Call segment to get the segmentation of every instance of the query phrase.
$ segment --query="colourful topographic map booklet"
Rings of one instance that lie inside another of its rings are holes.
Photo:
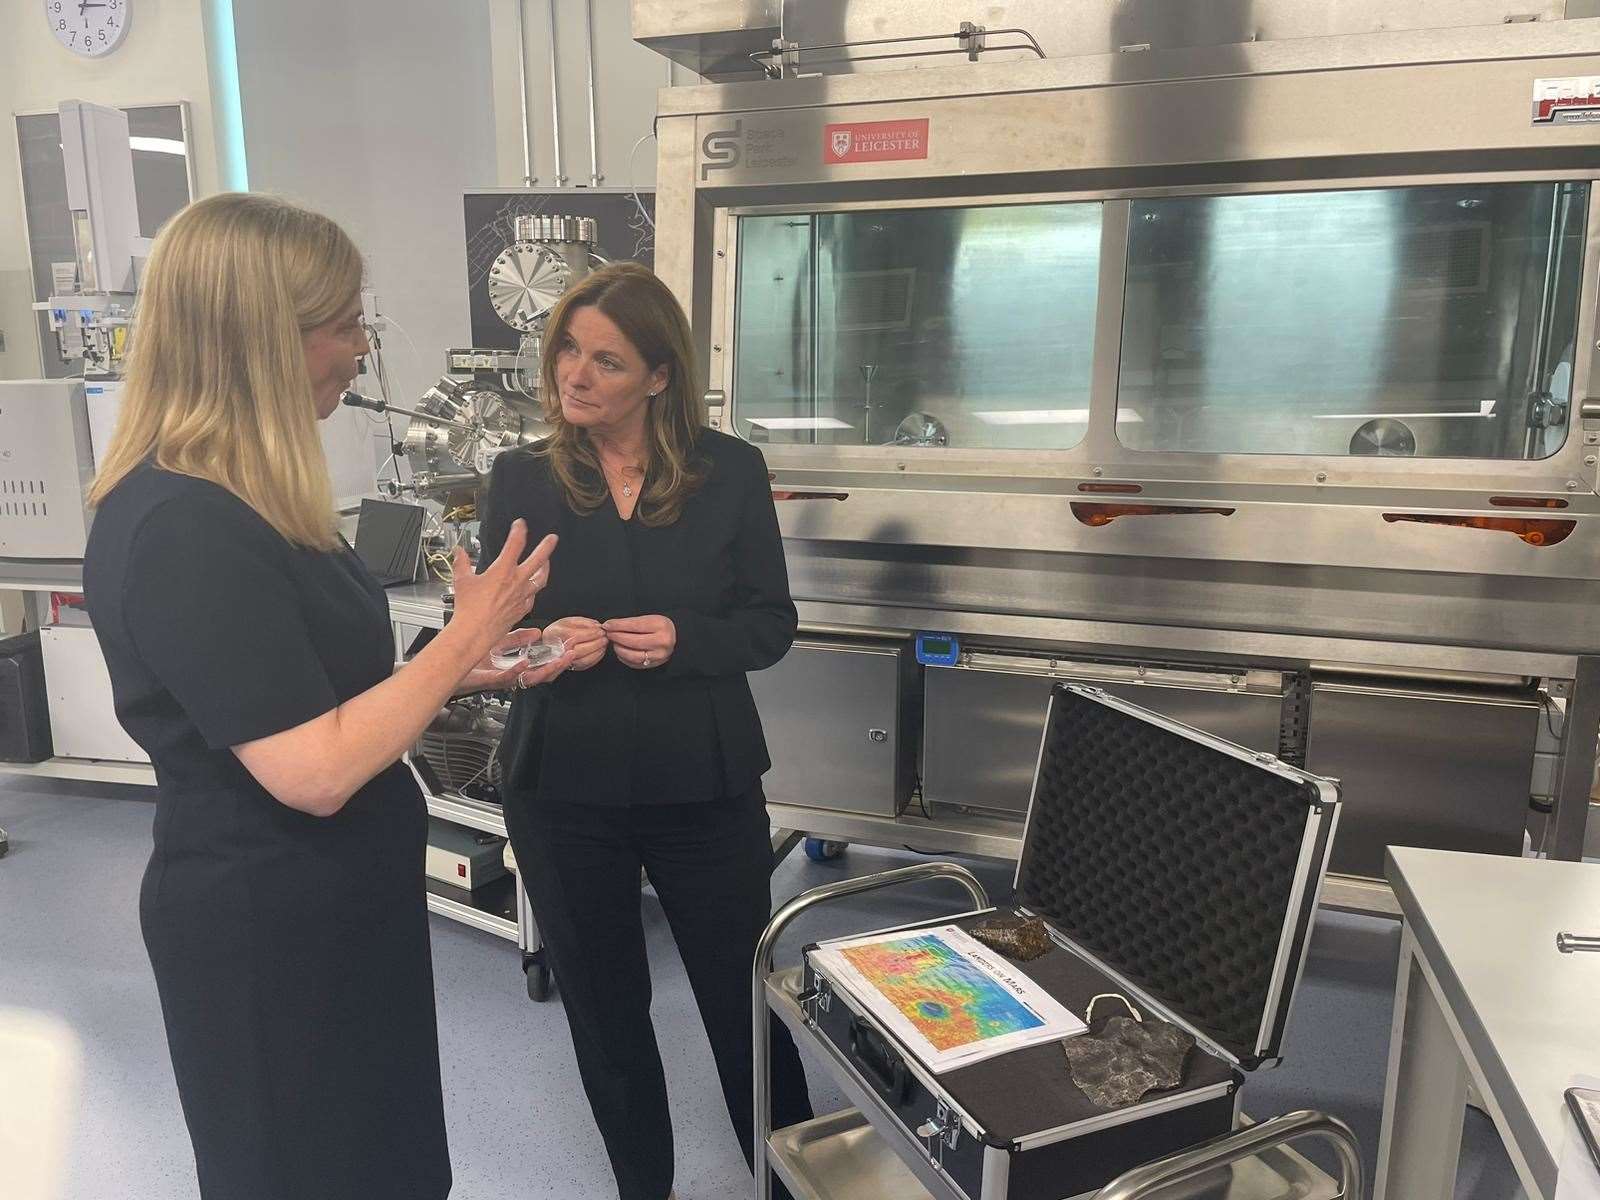
[[[953,925],[824,942],[812,954],[815,965],[848,991],[885,1030],[893,1034],[927,1067],[937,1073],[1031,1045],[1058,1040],[1084,1032],[1086,1025],[1024,974]]]

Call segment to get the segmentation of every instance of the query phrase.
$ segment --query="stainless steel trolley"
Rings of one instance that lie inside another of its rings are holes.
[[[1301,1112],[1254,1127],[1243,1120],[1239,1092],[1255,1069],[1278,1063],[1342,804],[1338,784],[1085,686],[1055,685],[1037,760],[1012,911],[1041,921],[1053,947],[1024,969],[1036,984],[1079,1013],[1090,996],[1115,991],[1194,1037],[1181,1084],[1126,1104],[1103,1106],[1084,1094],[1046,1045],[1019,1049],[939,1074],[808,945],[800,970],[773,971],[775,940],[799,914],[818,904],[919,880],[947,878],[964,888],[972,908],[877,933],[908,933],[987,919],[995,912],[977,878],[955,863],[930,863],[813,889],[779,909],[758,945],[752,980],[755,1128],[772,1168],[798,1196],[813,1200],[866,1196],[948,1200],[1066,1200],[1077,1197],[1205,1196],[1268,1199],[1359,1194],[1361,1155],[1350,1130],[1329,1116]],[[783,1130],[772,1131],[768,1047],[772,1012],[827,1068],[855,1108]],[[1344,1178],[1339,1186],[1284,1145],[1313,1134],[1336,1142]],[[757,1179],[757,1200],[769,1200],[770,1174]]]
[[[964,1200],[952,1184],[932,1169],[922,1145],[911,1140],[899,1126],[872,1121],[873,1107],[857,1075],[829,1041],[813,1032],[799,1003],[801,967],[774,970],[774,948],[779,937],[796,918],[813,907],[847,897],[916,882],[949,879],[963,888],[977,909],[989,907],[987,894],[975,876],[959,865],[937,861],[821,886],[792,899],[774,915],[759,943],[754,961],[752,999],[755,1065],[754,1114],[756,1144],[797,1200]],[[1298,1111],[1256,1125],[1244,1120],[1234,1133],[1131,1170],[1094,1193],[1094,1200],[1235,1200],[1364,1200],[1361,1154],[1354,1135],[1342,1121],[1318,1112]],[[769,1037],[771,1015],[776,1014],[857,1106],[781,1130],[771,1129]],[[1307,1137],[1329,1141],[1340,1160],[1340,1178],[1337,1182],[1289,1146]],[[756,1200],[770,1200],[769,1173],[756,1171]]]

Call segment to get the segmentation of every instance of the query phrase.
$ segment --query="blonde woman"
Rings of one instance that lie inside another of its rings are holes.
[[[227,193],[190,205],[157,238],[136,314],[121,423],[90,496],[98,508],[85,558],[86,601],[108,665],[119,722],[152,758],[158,785],[153,851],[140,894],[141,925],[158,987],[177,1084],[194,1148],[201,1195],[229,1200],[442,1198],[450,1191],[423,880],[426,808],[402,755],[453,692],[543,682],[561,672],[564,660],[522,676],[488,670],[485,656],[529,610],[555,542],[548,538],[526,557],[521,526],[480,575],[458,553],[456,617],[423,652],[397,672],[384,593],[338,537],[316,422],[333,412],[367,350],[359,300],[363,261],[347,236],[330,220],[269,197]]]

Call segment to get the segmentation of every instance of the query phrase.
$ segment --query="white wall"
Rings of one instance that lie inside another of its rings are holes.
[[[481,187],[521,185],[523,172],[515,29],[518,0],[273,0],[235,0],[236,36],[251,188],[289,195],[342,221],[363,248],[381,307],[413,339],[415,353],[397,329],[384,342],[396,403],[412,404],[444,368],[443,351],[469,342],[461,193]],[[552,61],[560,81],[564,168],[571,186],[590,182],[588,88],[582,0],[523,0],[534,171],[540,186],[555,186],[550,94]],[[658,89],[667,83],[667,60],[632,42],[630,0],[592,0],[600,169],[610,187],[628,184],[628,151],[651,126]],[[337,414],[323,429],[337,494],[346,497],[368,491],[388,432],[376,418],[351,410]],[[647,141],[634,157],[634,186],[654,184],[655,145]],[[551,3],[555,5],[556,53],[552,56],[548,33]]]
[[[80,99],[113,106],[184,102],[189,104],[198,178],[202,193],[216,190],[218,176],[204,26],[205,0],[142,0],[133,12],[124,43],[102,60],[82,60],[55,42],[38,0],[0,0],[0,185],[0,328],[5,334],[6,351],[0,353],[0,378],[27,378],[40,374],[38,341],[30,306],[32,301],[14,114],[53,109],[64,99]]]
[[[382,308],[415,342],[415,354],[396,328],[383,342],[396,404],[412,405],[444,369],[444,349],[466,344],[469,333],[461,193],[495,178],[488,0],[271,0],[235,0],[235,21],[250,187],[295,199],[338,220],[361,246]],[[382,421],[355,410],[340,410],[323,428],[337,496],[371,493],[377,454],[387,436]],[[359,385],[373,395],[378,390],[370,377]]]
[[[384,343],[397,403],[412,403],[443,369],[443,350],[468,341],[461,192],[485,186],[515,186],[522,181],[522,149],[514,27],[517,0],[232,0],[250,188],[292,197],[341,221],[362,246],[382,308],[415,342],[415,354],[397,328]],[[55,44],[35,0],[0,0],[0,106],[9,112],[53,107],[67,97],[116,104],[189,102],[201,195],[219,190],[221,178],[206,53],[207,20],[220,0],[140,0],[125,44],[105,61],[83,63]],[[590,182],[588,91],[582,0],[523,0],[534,171],[540,186],[555,186],[550,94],[552,63],[561,87],[564,166],[571,187]],[[631,41],[629,0],[592,0],[600,169],[609,187],[629,184],[628,153],[651,125],[658,89],[668,83],[667,61]],[[7,337],[0,377],[27,377],[38,372],[13,125],[8,116],[0,133],[0,325]],[[368,492],[386,429],[354,410],[337,414],[323,429],[338,496]],[[633,158],[633,185],[653,185],[655,145],[647,141]],[[555,54],[547,34],[552,2],[556,20]],[[679,69],[678,82],[695,81]]]

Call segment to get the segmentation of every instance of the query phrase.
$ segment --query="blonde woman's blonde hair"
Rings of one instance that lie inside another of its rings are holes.
[[[132,471],[147,460],[166,470],[210,480],[245,501],[292,544],[327,550],[338,544],[332,492],[301,335],[345,312],[359,297],[364,263],[346,232],[328,218],[270,196],[227,192],[192,203],[167,224],[154,243],[133,318],[121,412],[114,436],[88,496],[96,506]]]
[[[580,513],[593,512],[610,496],[597,453],[587,431],[567,421],[562,412],[556,377],[558,355],[574,313],[591,306],[610,319],[643,358],[648,370],[667,367],[667,380],[662,390],[646,402],[646,437],[649,459],[636,513],[646,527],[675,523],[686,501],[705,481],[708,469],[696,454],[696,442],[705,423],[704,409],[694,389],[695,368],[690,328],[683,309],[670,289],[646,267],[636,262],[618,262],[591,273],[564,294],[552,312],[543,337],[541,370],[543,412],[552,431],[535,452],[550,458],[553,474],[571,509]]]

